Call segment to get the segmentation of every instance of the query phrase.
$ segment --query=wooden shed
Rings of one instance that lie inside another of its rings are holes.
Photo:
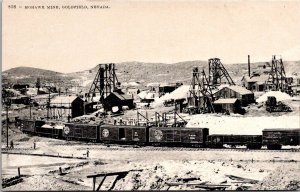
[[[84,115],[85,111],[84,113],[84,101],[81,97],[77,97],[77,98],[73,100],[71,104],[72,112],[72,118],[73,118]]]
[[[97,103],[95,102],[88,102],[84,101],[81,97],[77,97],[77,98],[73,100],[71,104],[72,112],[72,118],[73,118],[84,115],[90,113],[94,112],[93,105]]]
[[[249,90],[248,90],[245,88],[240,86],[232,85],[233,86],[228,86],[224,87],[218,91],[214,93],[215,98],[218,99],[222,98],[223,99],[231,98],[235,98],[239,100],[242,106],[246,106],[251,103],[254,103],[255,101],[254,97],[254,93]]]
[[[229,98],[225,99],[220,99],[216,100],[213,104],[214,104],[214,108],[216,112],[223,112],[228,111],[230,113],[238,113],[240,111],[241,107],[240,101],[238,99],[234,98]]]
[[[242,86],[251,91],[264,91],[265,87],[265,83],[268,79],[268,76],[264,75],[260,76],[254,76],[250,78],[248,76],[244,76],[241,81],[242,81]]]
[[[134,107],[133,99],[132,96],[128,95],[122,93],[112,92],[104,99],[103,106],[106,111],[112,111],[113,106],[114,107],[118,107],[120,112],[121,111],[122,111],[123,106],[127,106],[129,109],[133,109]]]

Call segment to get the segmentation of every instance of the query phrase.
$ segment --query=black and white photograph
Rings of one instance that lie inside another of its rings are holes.
[[[173,0],[20,0],[2,0],[1,116],[1,191],[219,191],[223,190],[236,191],[300,191],[300,1],[294,0],[248,0],[244,1],[224,0]]]

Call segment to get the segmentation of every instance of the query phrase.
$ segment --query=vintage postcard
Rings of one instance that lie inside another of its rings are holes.
[[[1,171],[3,191],[111,191],[224,190],[300,190],[300,21],[300,1],[233,1],[229,0],[209,1],[179,0],[170,1],[162,0],[13,0],[3,0],[2,5],[2,88]]]

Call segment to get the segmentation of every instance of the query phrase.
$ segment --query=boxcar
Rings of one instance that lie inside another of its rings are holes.
[[[260,149],[262,146],[262,136],[260,135],[227,135],[215,134],[213,135],[209,135],[207,138],[207,145],[211,147],[216,147],[218,148],[223,147],[224,144],[231,145],[231,146],[244,145],[248,147],[246,148],[253,149]]]
[[[100,137],[102,142],[107,143],[121,143],[136,144],[143,145],[148,143],[149,127],[145,126],[138,126],[118,125],[102,125],[100,128]]]
[[[37,125],[36,123],[36,134],[40,136],[50,137],[53,138],[57,138],[61,139],[62,138],[62,134],[63,126],[61,125],[55,125],[54,123],[50,124],[46,124],[42,125],[38,123]]]
[[[173,146],[171,145],[180,146],[191,146],[198,147],[205,146],[207,136],[209,133],[209,129],[207,128],[192,128],[172,127],[151,127],[149,130],[149,143],[153,145],[162,145]]]
[[[65,123],[64,125],[63,132],[63,137],[68,140],[81,140],[86,141],[99,142],[100,140],[99,136],[98,138],[99,133],[100,125],[84,124],[69,123]]]
[[[34,134],[35,132],[35,120],[31,119],[24,119],[22,120],[21,121],[20,126],[20,130],[24,133]]]
[[[263,132],[263,145],[267,145],[267,148],[270,149],[281,149],[282,145],[292,145],[290,146],[300,145],[300,128],[298,129],[264,129]]]

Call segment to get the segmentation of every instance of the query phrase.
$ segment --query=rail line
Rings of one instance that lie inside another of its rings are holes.
[[[227,151],[248,152],[290,152],[295,153],[300,152],[300,149],[282,149],[278,150],[262,149],[256,149],[236,148],[201,148],[193,147],[195,148],[187,147],[182,147],[152,146],[146,146],[126,145],[109,144],[95,143],[89,143],[85,144],[81,143],[76,143],[72,144],[53,144],[56,146],[82,146],[82,149],[98,149],[110,151],[217,151],[215,152],[223,151]],[[93,147],[96,146],[98,147]]]

